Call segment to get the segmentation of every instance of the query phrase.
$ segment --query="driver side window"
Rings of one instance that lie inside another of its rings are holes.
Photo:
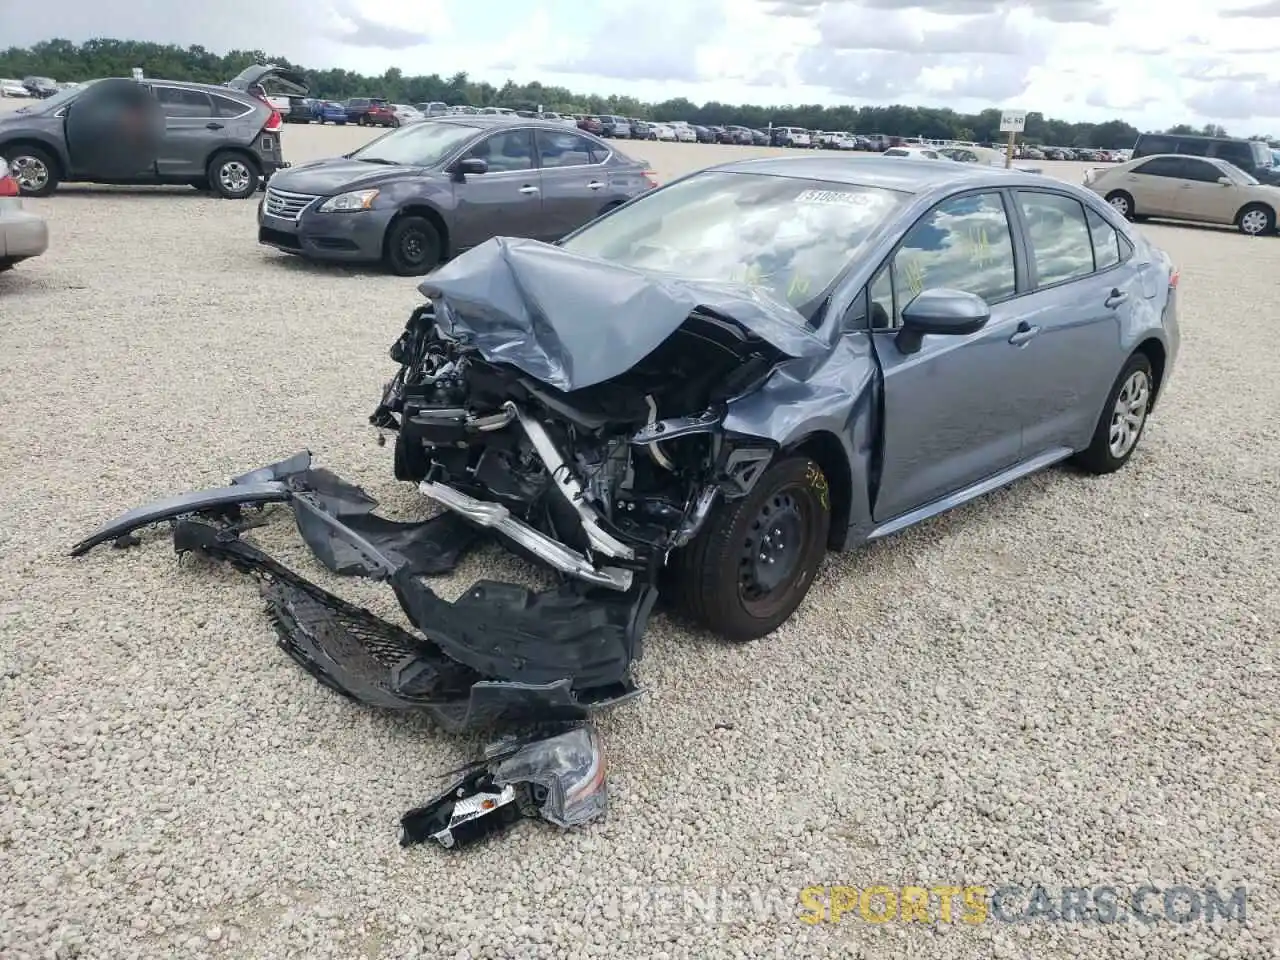
[[[901,312],[919,293],[932,288],[947,288],[973,293],[994,304],[1016,293],[1015,259],[1008,217],[999,193],[980,193],[953,198],[938,205],[909,230],[894,255],[869,286],[870,322],[872,329],[894,329],[901,325]]]

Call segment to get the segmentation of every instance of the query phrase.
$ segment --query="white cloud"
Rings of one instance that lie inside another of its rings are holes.
[[[1012,105],[1066,119],[1099,121],[1120,116],[1142,128],[1220,121],[1236,132],[1280,131],[1280,102],[1272,65],[1280,40],[1280,0],[1222,0],[1172,7],[1164,0],[920,0],[598,0],[594,5],[562,0],[280,0],[223,0],[214,6],[191,6],[174,18],[169,0],[120,0],[110,5],[70,0],[52,6],[0,2],[0,38],[21,46],[59,35],[78,42],[97,35],[202,45],[214,50],[266,48],[303,64],[380,74],[393,65],[407,74],[463,72],[492,82],[540,80],[581,90],[659,100],[682,96],[698,101],[773,103],[900,103],[950,106],[965,112]]]

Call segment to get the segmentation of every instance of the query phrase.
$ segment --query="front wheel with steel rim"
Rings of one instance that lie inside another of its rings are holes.
[[[424,217],[409,215],[395,219],[388,229],[384,243],[384,262],[390,271],[399,276],[418,276],[426,274],[442,260],[442,241],[439,232],[433,224]]]
[[[1237,225],[1241,232],[1249,236],[1259,236],[1273,232],[1276,225],[1274,211],[1261,204],[1254,204],[1241,210],[1237,218]]]
[[[261,179],[255,164],[244,155],[237,153],[220,153],[211,160],[208,167],[208,180],[213,190],[218,196],[228,199],[245,199],[257,192]]]
[[[1121,216],[1131,220],[1135,214],[1135,208],[1132,196],[1126,192],[1117,190],[1108,194],[1105,199]]]
[[[1114,472],[1126,464],[1136,449],[1148,419],[1155,393],[1155,383],[1152,366],[1146,353],[1135,353],[1127,362],[1114,383],[1095,429],[1090,446],[1075,456],[1076,462],[1088,472],[1100,475]]]
[[[769,634],[790,618],[806,597],[826,551],[831,519],[831,493],[826,476],[818,464],[806,457],[790,457],[766,469],[747,496],[719,504],[696,539],[673,558],[671,577],[682,607],[700,624],[734,642],[750,641]]]
[[[46,151],[35,147],[19,146],[0,150],[0,156],[6,156],[12,175],[18,184],[20,194],[24,196],[37,197],[49,196],[58,186],[58,179],[56,163]]]

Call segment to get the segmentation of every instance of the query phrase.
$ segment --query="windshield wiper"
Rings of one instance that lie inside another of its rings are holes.
[[[355,156],[352,158],[362,162],[383,165],[400,165],[398,162],[378,157],[371,157]]]

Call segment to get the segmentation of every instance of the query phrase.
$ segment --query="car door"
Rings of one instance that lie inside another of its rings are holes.
[[[103,79],[94,83],[63,110],[63,125],[73,179],[95,182],[137,182],[154,178],[156,158],[163,133],[163,117],[149,90],[133,80]]]
[[[480,140],[463,156],[484,159],[488,165],[487,173],[467,175],[465,181],[454,184],[456,218],[453,240],[458,249],[468,249],[496,236],[527,237],[536,238],[546,233],[542,212],[543,204],[540,172],[536,167],[532,131],[526,127],[499,130]]]
[[[917,221],[869,286],[869,307],[874,344],[883,377],[882,471],[873,512],[877,523],[886,522],[971,485],[1016,463],[1020,454],[1026,385],[1022,363],[1025,355],[1010,343],[1022,315],[1017,299],[1017,272],[1009,214],[999,190],[964,193],[941,202]],[[921,291],[937,288],[960,289],[985,298],[992,314],[984,329],[967,336],[925,336],[918,352],[904,354],[894,343],[903,310]]]
[[[204,177],[207,163],[225,126],[225,121],[217,117],[217,112],[208,93],[200,90],[154,83],[152,89],[164,117],[164,132],[156,162],[157,173],[165,179],[190,179]]]
[[[612,198],[609,175],[603,161],[608,157],[608,150],[575,132],[538,129],[534,135],[541,175],[542,211],[539,239],[556,240],[595,218]]]
[[[1177,202],[1181,217],[1190,220],[1214,223],[1232,223],[1239,207],[1243,205],[1239,200],[1239,192],[1234,183],[1226,185],[1218,181],[1227,175],[1217,165],[1206,160],[1186,156],[1181,160],[1183,177],[1178,188]]]
[[[1182,179],[1183,158],[1170,155],[1152,157],[1120,177],[1117,186],[1132,194],[1137,212],[1144,215],[1163,216],[1176,216],[1177,198]],[[1108,190],[1113,189],[1108,183]]]
[[[1027,460],[1052,450],[1078,449],[1087,444],[1095,425],[1098,411],[1123,360],[1122,333],[1134,304],[1144,297],[1140,279],[1128,263],[1132,248],[1097,210],[1053,188],[1018,189],[1013,193],[1017,224],[1025,232],[1030,292],[1018,299],[1020,317],[1017,330],[1019,363],[1025,376],[1023,441],[1021,459]]]

